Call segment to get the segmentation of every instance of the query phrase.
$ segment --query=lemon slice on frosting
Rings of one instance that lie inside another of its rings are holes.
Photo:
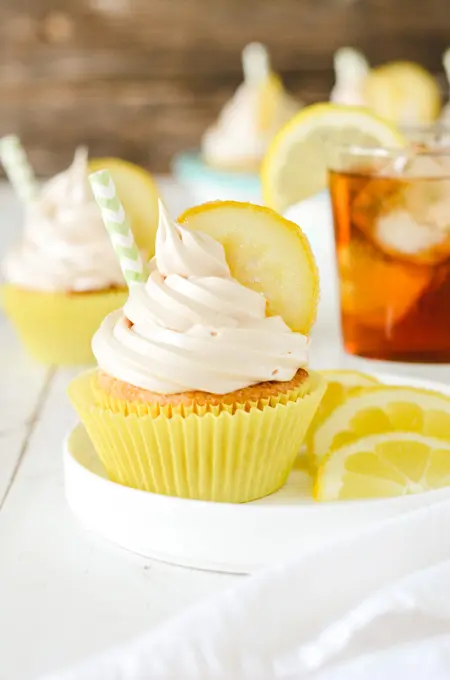
[[[180,224],[209,235],[223,245],[232,275],[241,283],[250,289],[263,293],[268,302],[269,315],[280,315],[292,330],[308,334],[315,320],[319,295],[319,280],[317,268],[308,240],[299,227],[270,209],[252,204],[229,201],[216,201],[187,210],[179,219]]]

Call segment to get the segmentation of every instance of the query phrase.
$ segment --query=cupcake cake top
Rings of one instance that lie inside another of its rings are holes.
[[[287,381],[292,379],[299,368],[304,367],[308,360],[308,340],[306,336],[291,330],[280,316],[267,316],[267,300],[263,295],[243,285],[231,276],[223,246],[209,235],[186,228],[172,221],[161,203],[155,256],[150,263],[150,274],[146,282],[133,284],[125,308],[108,315],[94,337],[92,347],[100,369],[117,379],[155,393],[170,394],[195,390],[223,394],[265,381]]]
[[[37,198],[26,206],[25,228],[21,243],[6,256],[3,265],[3,275],[8,282],[29,289],[53,292],[81,292],[108,289],[125,285],[119,264],[115,255],[88,182],[87,149],[79,148],[70,167],[44,184]]]
[[[231,100],[226,103],[216,123],[206,130],[202,140],[202,154],[205,161],[214,166],[233,169],[257,170],[270,141],[276,133],[301,107],[284,89],[280,78],[271,70],[269,56],[266,48],[260,43],[251,43],[243,49],[242,60],[244,81],[238,88]]]
[[[364,91],[365,81],[370,71],[370,67],[364,55],[355,49],[349,47],[345,47],[336,51],[334,58],[335,84],[330,95],[330,101],[339,104],[354,106],[366,106],[366,101]]]

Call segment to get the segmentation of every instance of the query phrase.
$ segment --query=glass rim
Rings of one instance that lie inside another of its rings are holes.
[[[450,156],[450,139],[448,146],[428,148],[414,148],[414,145],[400,146],[389,146],[366,144],[368,145],[346,143],[336,144],[333,148],[333,152],[344,152],[351,156],[359,157],[364,156],[370,156],[382,158],[385,157],[403,157],[408,155],[426,157],[445,157]]]
[[[439,131],[450,132],[450,122],[442,121],[436,121],[432,123],[425,123],[407,124],[399,126],[399,130],[402,132],[418,131],[423,132],[434,132]]]

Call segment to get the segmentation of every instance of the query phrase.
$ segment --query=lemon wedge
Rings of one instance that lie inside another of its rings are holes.
[[[89,172],[95,172],[106,168],[110,172],[126,214],[131,223],[132,229],[139,248],[144,252],[149,260],[155,253],[155,242],[158,223],[158,203],[159,193],[155,182],[151,174],[141,167],[118,158],[91,158],[88,164]]]
[[[333,451],[324,458],[319,468],[314,487],[314,498],[319,501],[327,501],[393,497],[419,493],[444,487],[450,485],[450,442],[414,432],[392,432],[364,437]]]
[[[432,74],[418,64],[405,61],[403,62],[392,62],[371,70],[366,78],[364,90],[368,106],[380,116],[396,125],[405,126],[424,125],[429,124],[437,120],[441,106],[441,99],[438,85]]]
[[[313,436],[318,427],[325,421],[335,408],[337,408],[344,401],[347,396],[360,393],[361,389],[379,384],[379,382],[376,378],[360,372],[351,370],[323,370],[317,372],[323,376],[327,382],[327,387],[324,396],[321,401],[308,431],[306,442],[307,448],[311,449]]]
[[[347,144],[373,147],[381,145],[388,148],[406,146],[407,140],[393,126],[363,108],[326,103],[304,107],[297,115],[280,130],[271,143],[264,159],[261,172],[261,177],[264,201],[269,206],[281,212],[290,206],[323,190],[327,184],[327,170],[332,150],[336,145]]]
[[[312,454],[318,464],[329,452],[367,436],[383,434],[387,437],[394,432],[407,432],[450,442],[450,397],[437,393],[415,388],[380,385],[379,387],[366,388],[363,393],[348,396],[316,430],[312,438]]]
[[[189,209],[178,218],[179,223],[195,230],[206,233],[221,243],[224,247],[228,264],[234,278],[250,289],[263,293],[268,302],[268,314],[280,315],[292,330],[308,334],[316,318],[319,293],[319,279],[317,267],[307,238],[296,224],[287,220],[271,209],[251,204],[231,201],[216,201]]]

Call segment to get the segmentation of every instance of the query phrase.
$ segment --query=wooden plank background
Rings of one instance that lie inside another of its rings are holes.
[[[53,173],[67,164],[77,143],[88,143],[92,155],[114,154],[139,162],[158,172],[168,170],[171,156],[179,150],[197,146],[202,132],[241,80],[240,51],[249,40],[261,40],[270,47],[275,67],[281,72],[288,87],[306,103],[327,98],[333,80],[332,57],[334,50],[347,43],[363,50],[373,64],[400,58],[416,59],[442,77],[441,54],[450,43],[450,0],[57,0],[0,0],[0,135],[17,130],[26,145],[33,164],[40,176]]]

